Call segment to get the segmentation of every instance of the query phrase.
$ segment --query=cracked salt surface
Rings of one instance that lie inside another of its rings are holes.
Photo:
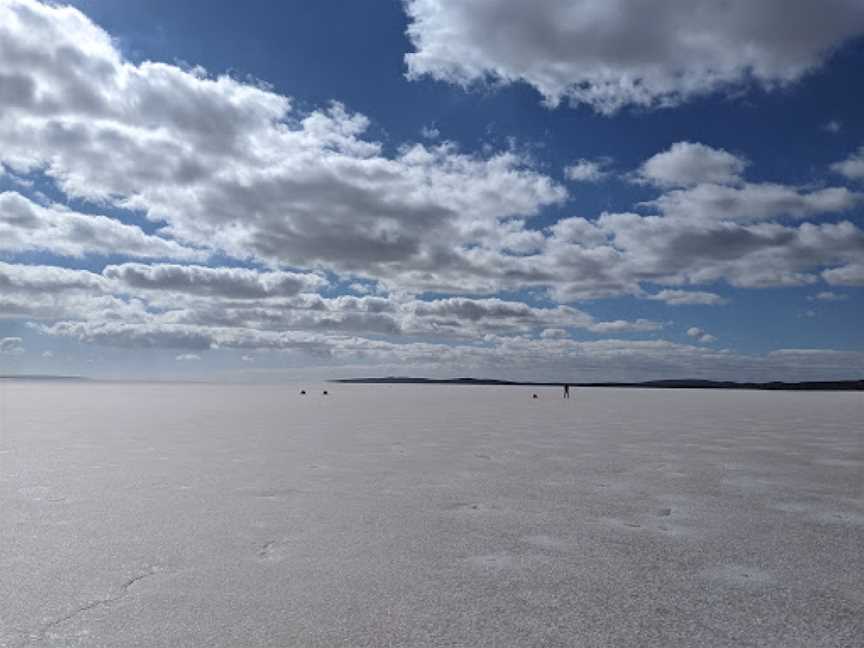
[[[578,389],[567,402],[551,390],[532,402],[533,388],[377,386],[330,386],[334,399],[300,399],[293,388],[202,385],[5,384],[0,433],[0,648],[43,647],[479,646],[773,646],[787,648],[861,645],[864,632],[864,454],[862,395]]]
[[[124,597],[132,586],[146,578],[153,576],[157,573],[156,568],[152,568],[144,572],[136,575],[128,579],[118,586],[115,593],[104,598],[91,601],[77,607],[60,617],[49,621],[36,631],[37,636],[41,637],[49,633],[54,629],[63,624],[74,619],[80,615],[102,606],[109,605]]]

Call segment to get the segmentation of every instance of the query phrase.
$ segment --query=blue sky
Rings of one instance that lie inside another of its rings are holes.
[[[779,379],[860,377],[864,358],[860,321],[864,299],[864,123],[861,118],[864,11],[858,2],[796,3],[660,3],[647,27],[634,3],[559,0],[525,14],[524,4],[498,0],[468,6],[454,1],[273,3],[84,1],[50,6],[27,0],[0,0],[0,169],[0,372],[67,373],[112,377],[284,380],[366,374],[487,375],[544,379],[641,379],[688,376]]]

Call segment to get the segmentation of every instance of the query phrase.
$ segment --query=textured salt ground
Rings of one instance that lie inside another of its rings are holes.
[[[576,390],[568,402],[555,389],[434,386],[334,386],[324,398],[320,387],[301,398],[292,387],[117,384],[5,384],[0,395],[0,646],[208,646],[664,646],[864,646],[864,396],[853,393],[769,393],[724,391]]]

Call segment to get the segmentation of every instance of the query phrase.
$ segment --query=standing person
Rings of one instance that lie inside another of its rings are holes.
[[[563,385],[564,393],[564,398],[569,400],[570,396],[570,386],[569,384],[565,384]]]

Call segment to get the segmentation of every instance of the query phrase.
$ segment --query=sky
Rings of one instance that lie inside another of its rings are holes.
[[[859,379],[864,375],[864,84],[864,5],[858,0],[668,0],[551,0],[542,4],[502,0],[253,1],[81,0],[67,4],[0,0],[0,373],[83,375],[98,378],[290,381],[356,376],[408,375],[584,381],[701,378],[756,380]]]

